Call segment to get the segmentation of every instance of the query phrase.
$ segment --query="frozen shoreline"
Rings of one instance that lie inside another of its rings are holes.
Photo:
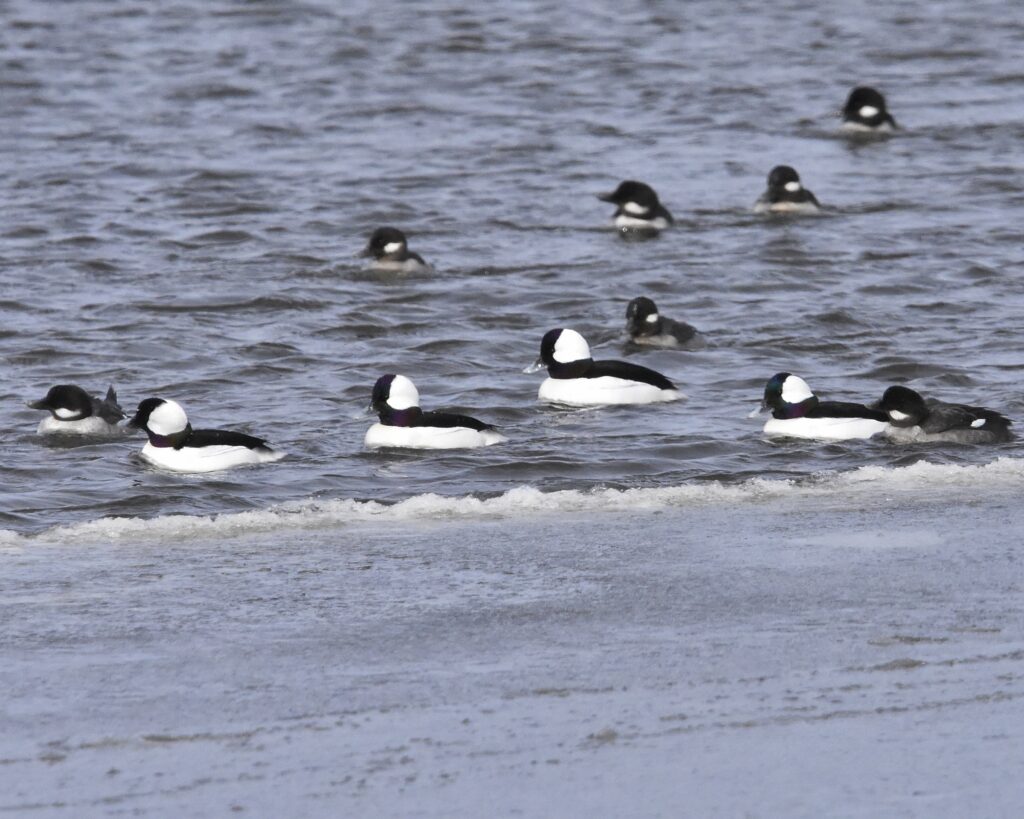
[[[0,811],[42,816],[189,815],[500,815],[1011,816],[1024,798],[1018,775],[1024,755],[1011,733],[1024,711],[1024,637],[1017,536],[1022,520],[1015,489],[963,489],[953,507],[947,490],[903,493],[896,508],[885,491],[860,493],[850,505],[834,494],[650,511],[566,512],[525,520],[381,521],[316,532],[263,533],[203,540],[51,544],[9,551],[3,559],[5,729],[0,740]]]

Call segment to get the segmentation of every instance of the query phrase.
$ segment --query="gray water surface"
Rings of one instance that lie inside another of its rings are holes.
[[[174,5],[9,3],[0,41],[5,128],[0,136],[0,348],[7,366],[0,390],[0,525],[21,533],[103,517],[232,512],[312,497],[398,500],[425,492],[491,495],[519,485],[554,488],[662,486],[913,462],[982,463],[994,457],[990,448],[767,443],[748,413],[775,371],[797,371],[824,397],[871,401],[895,381],[948,400],[978,401],[1021,417],[1020,305],[1021,301],[1024,76],[1018,71],[1024,24],[998,4],[915,3],[875,6],[591,4],[583,10],[532,1],[489,9],[442,3],[370,4],[195,3]],[[179,399],[197,427],[233,427],[264,436],[291,454],[277,466],[196,478],[162,475],[138,461],[141,438],[78,446],[36,439],[37,414],[23,404],[65,381],[100,392],[114,382],[127,409],[152,394]],[[663,371],[678,382],[690,400],[660,407],[565,411],[537,406],[538,375],[524,375],[546,330],[562,325],[582,331],[600,357],[625,358]],[[463,409],[502,426],[510,443],[481,452],[410,455],[362,452],[369,392],[378,375],[398,370],[416,381],[425,407]],[[610,207],[593,196],[627,177],[649,181],[680,220],[677,228],[652,241],[624,241],[609,227]],[[624,306],[642,293],[703,332],[708,346],[698,351],[641,351],[623,346]],[[749,213],[770,167],[793,163],[827,209],[819,219],[763,219]],[[851,141],[838,137],[836,110],[860,81],[882,88],[904,130],[888,141]],[[437,272],[406,277],[367,272],[355,257],[372,229],[386,222],[403,228]]]

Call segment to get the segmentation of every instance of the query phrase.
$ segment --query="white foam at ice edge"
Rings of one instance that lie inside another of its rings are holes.
[[[261,510],[206,516],[172,515],[153,518],[104,518],[78,524],[56,527],[28,537],[9,530],[0,530],[0,549],[25,547],[33,543],[57,543],[129,540],[186,540],[229,537],[284,530],[324,529],[371,522],[518,517],[559,512],[635,511],[684,506],[702,506],[727,503],[756,503],[801,496],[835,497],[926,490],[950,486],[977,489],[1021,486],[1024,481],[1024,458],[1000,458],[988,464],[976,466],[944,465],[920,462],[904,467],[865,466],[845,473],[824,472],[799,480],[753,478],[738,484],[724,484],[718,481],[657,488],[565,490],[546,492],[525,485],[486,500],[470,496],[447,497],[431,493],[418,495],[393,504],[345,499],[296,501]]]

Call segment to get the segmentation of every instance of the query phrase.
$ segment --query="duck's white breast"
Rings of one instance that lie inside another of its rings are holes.
[[[630,340],[633,344],[663,348],[678,348],[680,344],[679,340],[673,335],[662,333],[662,334],[650,336],[631,336]]]
[[[662,217],[657,217],[653,219],[645,219],[639,218],[625,214],[620,214],[614,218],[614,224],[616,228],[628,230],[632,229],[665,230],[668,226],[667,220]]]
[[[675,401],[682,397],[680,391],[661,389],[650,384],[609,376],[595,378],[561,379],[548,378],[541,384],[538,394],[539,400],[575,406],[642,404]]]
[[[246,465],[272,462],[283,458],[285,453],[272,450],[257,450],[242,446],[226,445],[216,445],[201,447],[185,447],[178,449],[167,447],[156,447],[147,442],[141,453],[146,460],[165,469],[182,472],[211,472]]]
[[[505,437],[493,430],[484,430],[480,431],[466,427],[402,427],[376,423],[367,430],[364,443],[366,447],[371,449],[387,447],[425,449],[446,449],[473,448],[493,445],[505,441]]]
[[[49,416],[41,421],[37,429],[37,434],[44,435],[60,435],[64,434],[77,435],[109,435],[121,432],[122,428],[116,425],[112,425],[99,417],[93,416],[73,421],[62,421]]]
[[[780,201],[780,202],[770,202],[765,199],[759,199],[753,208],[754,212],[759,214],[768,213],[819,214],[821,209],[811,201],[801,202]]]
[[[770,418],[764,426],[765,435],[782,436],[822,440],[866,439],[889,429],[890,425],[885,422],[864,418],[810,418],[780,419]]]
[[[851,133],[890,133],[894,130],[888,121],[883,121],[879,126],[875,127],[858,122],[848,121],[844,121],[841,126],[841,130]]]
[[[428,264],[420,262],[414,258],[410,258],[402,261],[394,260],[377,260],[373,262],[372,268],[382,272],[408,273],[432,271],[432,267]]]

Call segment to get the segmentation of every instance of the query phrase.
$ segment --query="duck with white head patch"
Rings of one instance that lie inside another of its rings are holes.
[[[876,406],[887,415],[891,427],[887,431],[887,436],[900,443],[922,442],[979,443],[983,444],[1004,442],[1010,440],[1012,436],[1010,429],[1012,422],[1000,413],[986,408],[944,402],[934,399],[925,399],[914,390],[903,386],[892,386],[887,389]]]
[[[554,329],[547,332],[542,339],[540,357],[530,370],[546,365],[549,376],[541,385],[538,394],[539,400],[573,406],[629,405],[674,401],[683,397],[675,385],[663,375],[646,367],[622,361],[593,361],[587,341],[573,329]]]
[[[617,208],[613,216],[614,226],[621,231],[655,233],[672,225],[674,221],[670,212],[661,204],[657,194],[651,187],[641,182],[628,180],[620,183],[614,192],[597,195],[600,200],[615,204]]]
[[[678,348],[694,341],[698,330],[689,324],[664,317],[660,314],[653,300],[646,297],[636,297],[628,304],[626,314],[626,329],[631,342],[638,345],[672,348]]]
[[[780,372],[773,376],[766,385],[760,411],[770,410],[773,416],[765,423],[764,432],[769,435],[824,440],[867,439],[888,429],[886,414],[861,404],[819,400],[803,379],[787,372]]]
[[[193,430],[184,410],[176,401],[156,397],[143,400],[127,426],[143,429],[149,438],[142,451],[142,457],[153,464],[172,471],[196,473],[217,471],[239,466],[273,462],[283,458],[285,453],[271,448],[264,439],[237,432],[221,430]]]
[[[126,416],[118,402],[113,386],[109,387],[106,396],[102,399],[94,398],[79,386],[66,384],[51,387],[44,398],[28,403],[29,408],[49,411],[50,416],[41,420],[36,432],[41,435],[108,435],[122,430],[117,423]]]
[[[392,227],[380,227],[373,232],[366,246],[360,255],[373,258],[372,268],[380,271],[408,273],[428,271],[432,269],[419,254],[409,251],[406,236],[402,231]]]
[[[878,134],[889,133],[898,127],[894,119],[888,111],[884,96],[874,88],[859,85],[851,91],[842,112],[842,130],[854,134]]]
[[[419,405],[419,394],[413,382],[403,375],[389,374],[378,378],[372,392],[372,407],[378,414],[379,422],[370,427],[365,436],[365,446],[372,449],[386,447],[422,449],[452,449],[488,446],[507,440],[492,426],[467,415],[441,412],[423,412]]]
[[[773,168],[768,176],[766,191],[758,198],[753,209],[755,213],[791,213],[814,214],[821,212],[819,202],[811,191],[803,187],[797,172],[791,166],[781,165]]]

